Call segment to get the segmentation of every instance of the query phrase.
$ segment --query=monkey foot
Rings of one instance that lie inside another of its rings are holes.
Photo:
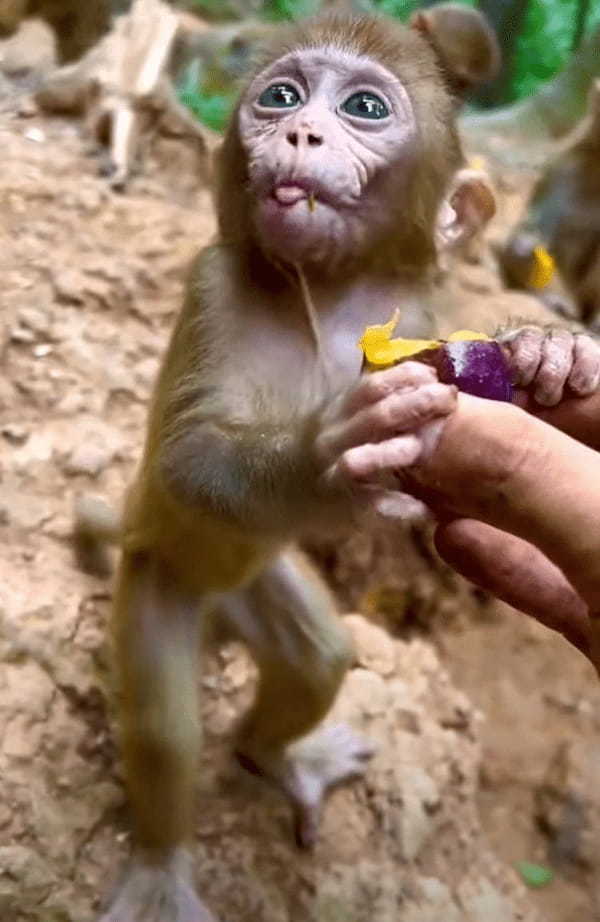
[[[262,776],[276,784],[290,801],[294,812],[295,839],[300,847],[308,848],[313,846],[317,838],[323,800],[330,789],[364,774],[368,762],[374,753],[374,746],[345,724],[326,725],[289,746],[280,758],[269,757],[257,759],[238,753],[238,758],[242,766],[254,774]]]
[[[108,909],[97,922],[218,922],[197,896],[192,883],[189,858],[183,852],[179,852],[168,860],[158,865],[134,860]]]

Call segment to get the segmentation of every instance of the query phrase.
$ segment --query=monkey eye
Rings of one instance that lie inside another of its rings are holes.
[[[263,91],[258,100],[259,105],[270,108],[290,108],[296,106],[301,102],[300,95],[294,87],[288,84],[274,84]]]
[[[389,114],[389,108],[380,97],[371,92],[361,91],[350,96],[343,104],[341,108],[345,112],[350,115],[361,118],[374,120],[386,118]]]

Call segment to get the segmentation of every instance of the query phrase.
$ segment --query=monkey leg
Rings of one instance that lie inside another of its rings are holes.
[[[146,554],[125,554],[121,565],[115,601],[114,628],[122,707],[121,719],[123,752],[134,821],[135,856],[102,922],[216,922],[194,891],[190,857],[185,849],[191,834],[199,741],[199,709],[197,689],[200,606],[197,599],[182,592],[163,566]]]
[[[316,572],[297,551],[282,554],[246,591],[227,597],[225,615],[249,646],[259,667],[260,675],[256,700],[242,727],[238,744],[238,758],[244,767],[277,785],[291,801],[294,813],[296,839],[301,846],[309,847],[316,839],[322,802],[328,789],[363,772],[374,749],[346,725],[317,726],[331,708],[354,653],[347,632],[337,615],[332,597]]]

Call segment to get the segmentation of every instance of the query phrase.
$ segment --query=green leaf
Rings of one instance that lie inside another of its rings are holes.
[[[552,870],[543,866],[537,864],[526,862],[521,862],[515,865],[525,884],[532,888],[540,888],[546,886],[555,878]]]

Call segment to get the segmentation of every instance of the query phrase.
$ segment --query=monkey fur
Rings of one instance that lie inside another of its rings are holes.
[[[460,3],[438,3],[429,9],[415,11],[410,20],[410,25],[421,32],[431,44],[437,54],[449,88],[458,105],[462,104],[469,95],[482,84],[494,79],[499,74],[501,63],[501,52],[496,33],[484,14],[479,10]]]

